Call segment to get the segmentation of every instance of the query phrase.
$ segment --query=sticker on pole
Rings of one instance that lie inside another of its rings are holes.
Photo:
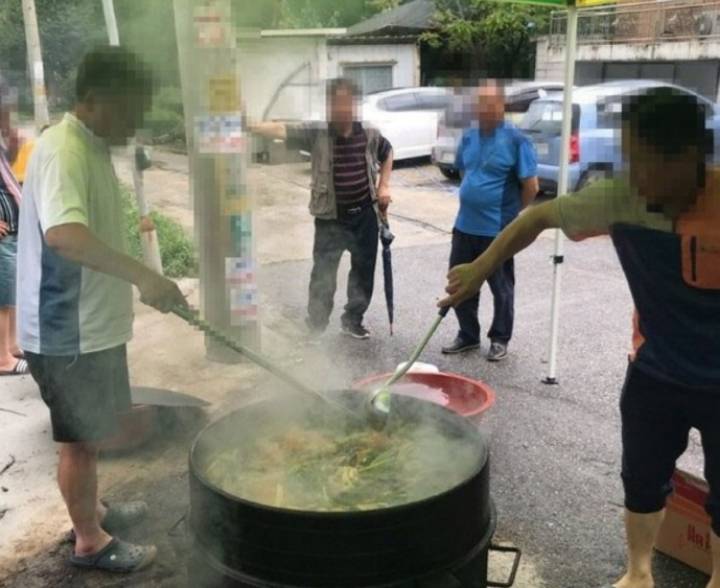
[[[204,0],[200,5],[195,7],[193,14],[193,22],[195,45],[199,48],[235,48],[235,41],[231,19],[231,8],[229,0]]]
[[[208,82],[209,86],[209,103],[211,112],[216,113],[223,113],[238,110],[240,107],[240,99],[239,99],[237,79],[234,75],[211,77]]]
[[[238,112],[233,114],[200,116],[195,118],[195,136],[198,152],[202,154],[220,154],[243,153],[245,145],[245,139],[242,128],[242,117]]]

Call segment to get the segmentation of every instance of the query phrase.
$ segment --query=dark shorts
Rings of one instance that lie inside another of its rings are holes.
[[[40,390],[43,400],[49,406],[54,439],[57,442],[66,443],[99,441],[116,434],[118,426],[118,413],[129,410],[131,402],[126,350],[123,345],[108,350],[73,356],[55,356],[26,353],[29,369]]]
[[[687,449],[690,429],[695,428],[700,431],[705,459],[705,477],[710,487],[710,495],[706,505],[715,533],[720,534],[720,389],[701,389],[685,387],[661,381],[631,364],[628,370],[621,401],[623,454],[622,475],[625,491],[625,506],[632,512],[643,514],[653,513],[663,509],[667,498],[672,492],[671,478],[674,472],[676,461]]]

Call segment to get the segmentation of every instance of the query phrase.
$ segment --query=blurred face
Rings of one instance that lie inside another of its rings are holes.
[[[89,94],[83,105],[83,109],[87,114],[87,122],[96,134],[106,139],[110,145],[124,145],[143,124],[145,111],[150,107],[150,99],[148,95],[135,92],[122,95]]]
[[[497,127],[504,119],[505,104],[503,92],[501,87],[493,83],[489,83],[478,88],[478,94],[477,111],[479,123],[482,129],[491,130]]]
[[[352,124],[356,119],[356,109],[355,98],[350,90],[340,87],[337,92],[330,98],[328,106],[329,111],[328,116],[331,123],[344,126]]]
[[[642,139],[634,135],[626,128],[623,133],[623,155],[629,166],[630,181],[638,192],[650,205],[667,205],[682,210],[693,204],[699,189],[698,164],[701,159],[701,151],[697,148],[689,148],[684,151],[668,155],[662,153]]]

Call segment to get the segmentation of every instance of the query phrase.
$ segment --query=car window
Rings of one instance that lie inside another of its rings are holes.
[[[419,92],[415,94],[416,100],[420,109],[427,110],[444,110],[450,102],[450,97],[447,93],[441,92],[435,92],[431,93],[427,92]]]
[[[524,113],[528,111],[530,104],[539,97],[535,91],[531,94],[526,94],[515,97],[506,101],[505,110],[506,113]]]
[[[563,106],[561,102],[553,101],[545,101],[539,100],[532,103],[519,125],[520,129],[526,132],[547,135],[561,135],[562,123]],[[580,112],[580,108],[577,104],[573,104],[573,115],[572,128],[573,132],[577,131],[579,124]]]
[[[614,97],[614,98],[597,102],[597,127],[603,129],[620,129],[622,121],[623,100],[619,97]]]
[[[464,92],[450,95],[444,114],[444,122],[447,127],[461,129],[469,127],[476,118],[476,98],[471,94]]]
[[[415,110],[419,110],[419,105],[413,92],[408,92],[406,93],[398,94],[381,99],[378,103],[379,108],[386,111],[395,112]]]

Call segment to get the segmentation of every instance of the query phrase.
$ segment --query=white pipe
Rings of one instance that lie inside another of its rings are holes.
[[[576,6],[568,6],[565,68],[564,77],[564,94],[560,158],[557,197],[564,197],[568,194],[569,176],[570,141],[572,132],[573,94],[575,71],[577,40],[577,30],[578,12]],[[551,327],[548,356],[549,360],[549,370],[544,382],[550,384],[557,384],[557,369],[560,302],[564,241],[564,237],[561,230],[557,229],[555,233],[554,268],[551,315]]]
[[[139,230],[144,262],[146,266],[158,273],[163,274],[160,250],[156,231],[149,217],[150,209],[144,194],[143,172],[137,167],[135,155],[135,145],[131,145],[130,156],[133,172],[133,179],[140,220]],[[120,46],[118,29],[113,0],[102,0],[103,10],[110,46]],[[136,145],[140,144],[136,140]]]
[[[113,46],[118,46],[120,45],[118,28],[114,8],[113,0],[102,0],[104,16],[110,45]]]
[[[133,179],[136,198],[140,220],[139,230],[144,264],[157,273],[162,274],[163,272],[160,250],[156,231],[149,216],[150,210],[144,192],[143,171],[137,167],[135,156],[135,149],[132,149],[131,161],[133,162]]]

